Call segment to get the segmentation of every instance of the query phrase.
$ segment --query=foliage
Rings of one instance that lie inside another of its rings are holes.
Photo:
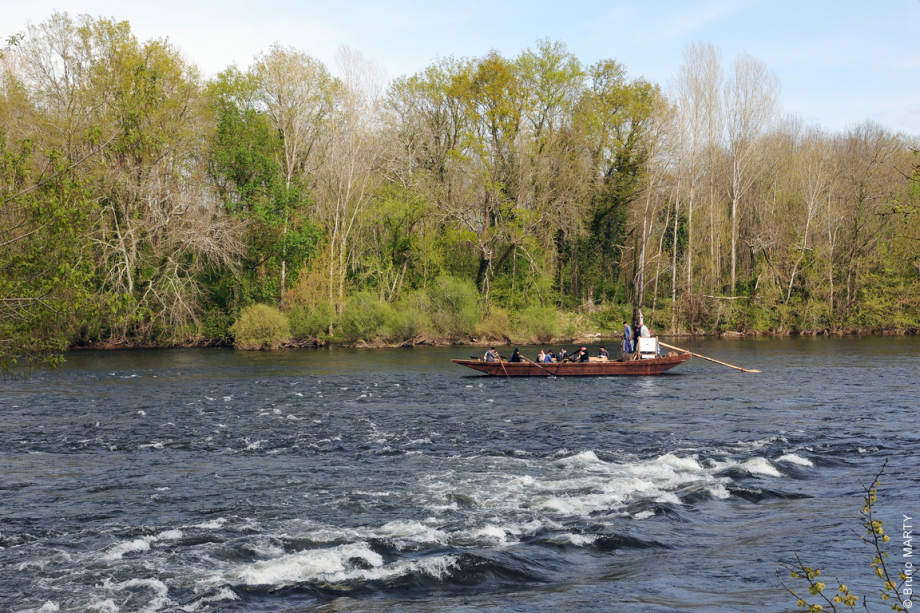
[[[234,318],[231,314],[220,308],[213,307],[204,313],[201,322],[201,333],[205,339],[212,343],[221,345],[229,343],[233,340],[233,336],[232,327],[234,323]]]
[[[321,298],[312,306],[302,303],[295,304],[288,309],[286,315],[290,324],[291,336],[297,340],[321,337],[327,333],[335,318],[335,309],[329,301]]]
[[[427,338],[436,334],[431,314],[432,310],[431,300],[425,290],[418,290],[402,298],[394,306],[396,316],[391,331],[391,340],[399,342],[412,342],[417,339]]]
[[[432,322],[439,333],[449,338],[460,338],[469,336],[481,319],[481,310],[478,303],[478,294],[476,289],[470,281],[464,281],[448,275],[441,275],[427,288],[427,293],[430,299]]]
[[[339,79],[318,58],[275,44],[244,69],[231,67],[206,81],[165,39],[138,40],[127,22],[56,13],[7,41],[0,64],[0,368],[9,368],[17,355],[39,359],[55,355],[73,341],[100,340],[153,343],[227,342],[230,320],[252,303],[276,306],[289,315],[294,335],[405,342],[427,338],[508,337],[513,326],[524,336],[543,339],[557,331],[550,307],[585,314],[594,325],[612,332],[642,311],[658,330],[783,332],[920,331],[920,173],[913,141],[868,122],[834,134],[778,120],[770,70],[746,55],[735,62],[728,79],[718,50],[698,43],[688,49],[672,96],[609,58],[586,66],[561,41],[541,40],[513,58],[493,51],[481,57],[440,59],[416,74],[385,83],[374,63],[345,48],[339,55]],[[725,86],[759,75],[750,92],[724,97]],[[757,125],[742,127],[745,108],[759,100]]]
[[[396,320],[396,314],[392,306],[385,302],[380,301],[378,297],[368,292],[357,292],[350,298],[340,319],[340,326],[342,334],[350,340],[372,340],[376,338],[388,338],[392,333]]]
[[[616,334],[621,333],[623,321],[632,321],[631,309],[628,305],[606,304],[603,307],[592,313],[590,313],[589,318],[593,326],[601,330]]]
[[[242,310],[240,316],[230,329],[235,339],[234,344],[236,348],[246,350],[277,349],[285,342],[290,339],[291,333],[290,326],[285,315],[276,308],[262,304],[256,304]]]
[[[553,307],[544,307],[534,305],[516,314],[514,331],[523,340],[539,343],[549,343],[558,333],[558,313]]]
[[[61,351],[70,343],[82,317],[92,311],[90,291],[94,271],[85,241],[94,204],[85,183],[75,175],[71,164],[57,151],[42,152],[47,165],[44,170],[36,158],[35,143],[29,138],[7,147],[4,133],[0,132],[0,271],[0,373],[5,375],[18,367],[41,361],[58,362]]]
[[[485,318],[475,327],[474,332],[482,340],[510,342],[512,332],[511,319],[509,313],[505,310],[497,307],[493,307]]]

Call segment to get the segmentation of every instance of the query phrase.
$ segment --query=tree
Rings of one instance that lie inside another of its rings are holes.
[[[612,297],[628,232],[627,223],[629,207],[636,201],[642,190],[647,145],[644,136],[659,89],[642,79],[628,82],[624,68],[613,60],[602,60],[588,69],[590,85],[584,94],[579,109],[579,122],[587,137],[593,190],[586,221],[588,237],[581,242],[578,253],[581,281],[585,299],[590,301],[599,288],[604,295]]]
[[[292,240],[288,237],[292,224],[298,229],[308,203],[308,195],[329,152],[325,151],[329,118],[334,108],[333,93],[334,83],[325,66],[318,60],[296,50],[273,45],[268,54],[258,59],[252,68],[259,97],[272,126],[280,136],[280,147],[275,150],[276,163],[283,179],[283,190],[272,198],[272,209],[264,211],[263,219],[270,224],[281,228],[280,286],[279,299],[283,307],[286,285],[288,250],[288,242],[300,247],[311,244],[312,233],[300,234]]]
[[[761,62],[749,55],[743,54],[733,61],[731,74],[725,86],[724,99],[729,155],[731,167],[731,182],[729,191],[731,199],[731,295],[734,296],[736,284],[737,250],[740,206],[754,179],[754,169],[758,148],[758,141],[777,113],[779,101],[779,83],[776,75]]]
[[[89,232],[94,203],[86,184],[76,176],[74,166],[58,151],[35,152],[36,143],[29,139],[8,145],[4,132],[0,130],[0,374],[7,375],[18,367],[20,359],[31,365],[39,361],[59,362],[61,352],[68,347],[82,317],[91,310],[91,293],[94,270],[91,251],[87,248],[85,238]]]
[[[646,268],[648,264],[648,245],[655,234],[655,225],[658,220],[660,203],[666,198],[668,173],[667,156],[671,153],[668,149],[670,144],[669,139],[673,134],[675,109],[664,96],[659,96],[656,100],[647,129],[646,139],[648,144],[648,153],[645,161],[646,167],[644,175],[645,183],[641,216],[637,222],[641,229],[638,253],[638,262],[635,273],[635,291],[634,310],[638,311],[645,304]],[[655,259],[656,265],[660,263],[660,249]],[[655,279],[657,288],[658,275],[656,271]]]
[[[833,168],[830,157],[829,140],[823,132],[817,129],[807,131],[797,152],[796,167],[797,186],[804,202],[805,225],[801,230],[801,246],[794,246],[799,252],[791,271],[784,304],[789,303],[796,275],[809,248],[808,244],[809,234],[819,212],[821,204],[827,200],[833,179]],[[797,230],[802,226],[798,219]]]
[[[384,144],[376,118],[377,105],[382,95],[385,79],[379,67],[351,49],[344,47],[337,53],[337,62],[343,77],[335,85],[333,92],[333,108],[327,128],[328,132],[323,162],[318,172],[319,212],[328,233],[329,259],[330,300],[340,312],[345,299],[345,282],[347,274],[347,259],[352,242],[363,220],[363,214],[373,199],[380,181],[379,170]]]
[[[178,52],[164,41],[137,42],[127,23],[82,16],[75,22],[65,14],[56,14],[46,22],[29,28],[18,55],[24,88],[35,101],[34,111],[18,120],[18,129],[35,133],[42,147],[58,151],[80,173],[79,179],[99,205],[93,209],[93,230],[90,234],[98,276],[94,300],[109,311],[108,334],[112,340],[123,340],[127,337],[179,341],[195,339],[200,332],[201,292],[200,275],[212,267],[233,266],[240,247],[233,222],[222,217],[207,183],[200,135],[204,125],[197,72],[180,58]],[[104,143],[103,152],[90,164],[77,164]],[[91,335],[106,333],[101,327],[84,330]]]
[[[695,244],[694,243],[695,213],[700,182],[704,176],[703,172],[708,165],[710,257],[715,263],[717,259],[715,251],[715,189],[714,154],[720,143],[721,133],[721,106],[720,93],[723,77],[721,54],[713,45],[695,42],[687,45],[683,53],[683,62],[679,68],[675,88],[676,103],[679,109],[683,148],[681,155],[686,176],[687,234],[686,290],[692,306]],[[672,300],[676,293],[676,272],[675,270],[672,289]]]
[[[234,67],[217,75],[207,88],[216,117],[216,127],[210,150],[209,172],[215,182],[226,212],[244,224],[246,245],[242,274],[233,281],[234,305],[246,306],[256,302],[282,304],[288,261],[293,262],[295,269],[312,256],[321,239],[319,230],[309,215],[310,193],[308,183],[312,178],[299,173],[289,174],[285,163],[283,132],[275,128],[260,95],[260,81],[255,71],[241,72]],[[226,289],[216,286],[213,291],[226,295]]]

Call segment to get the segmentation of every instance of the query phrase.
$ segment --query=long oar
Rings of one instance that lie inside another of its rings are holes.
[[[508,374],[504,364],[504,360],[505,358],[499,354],[499,361],[502,366],[503,371],[506,376],[506,378],[511,378]]]
[[[501,356],[499,356],[499,361],[506,376],[506,377],[510,379],[510,377],[507,372],[505,368],[504,363]],[[477,356],[471,356],[471,358],[476,359],[482,359]]]
[[[532,361],[522,355],[522,359],[534,365],[548,373],[551,376],[557,376],[551,372],[538,364],[538,363]]]
[[[760,373],[760,370],[752,369],[746,369],[713,359],[678,347],[667,344],[659,340],[658,343],[665,347],[693,355],[694,356],[706,360],[744,372],[756,373]]]

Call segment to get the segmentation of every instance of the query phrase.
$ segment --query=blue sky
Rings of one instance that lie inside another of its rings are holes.
[[[234,63],[244,68],[273,42],[304,49],[332,66],[336,48],[345,43],[381,64],[390,77],[414,73],[441,56],[481,56],[493,48],[511,57],[545,37],[563,41],[585,63],[612,57],[626,66],[631,76],[642,76],[665,87],[677,72],[685,44],[696,39],[720,47],[727,62],[745,50],[775,69],[782,83],[784,112],[798,115],[807,123],[818,123],[834,131],[870,119],[896,130],[920,136],[920,0],[856,1],[819,1],[713,0],[709,1],[583,2],[567,1],[493,2],[482,0],[455,0],[451,2],[421,2],[416,0],[323,2],[284,0],[245,1],[241,0],[163,0],[139,2],[103,0],[33,0],[26,2],[5,1],[0,8],[0,37],[22,30],[28,21],[41,22],[55,10],[128,19],[139,38],[167,37],[208,75]]]

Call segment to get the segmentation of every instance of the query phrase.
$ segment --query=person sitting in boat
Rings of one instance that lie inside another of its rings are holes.
[[[555,362],[555,357],[552,351],[548,352],[544,356],[543,362],[551,364]]]
[[[568,355],[567,351],[563,348],[561,348],[559,353],[556,357],[557,361],[559,362],[563,362],[567,360],[569,356]]]
[[[544,363],[546,354],[545,354],[544,350],[541,349],[537,357],[536,363],[537,361],[538,365],[540,363]]]
[[[485,353],[484,360],[487,362],[497,362],[501,360],[498,353],[494,347],[490,347],[488,351]]]
[[[605,360],[609,359],[609,354],[606,349],[602,346],[599,351],[598,356],[600,358],[601,358]]]
[[[509,360],[509,362],[516,363],[522,362],[523,361],[522,356],[518,348],[515,348]]]
[[[624,328],[623,345],[623,349],[624,353],[633,353],[633,331],[628,322],[624,321],[623,324]]]
[[[579,351],[579,355],[578,362],[589,362],[590,360],[586,346],[582,346]]]

